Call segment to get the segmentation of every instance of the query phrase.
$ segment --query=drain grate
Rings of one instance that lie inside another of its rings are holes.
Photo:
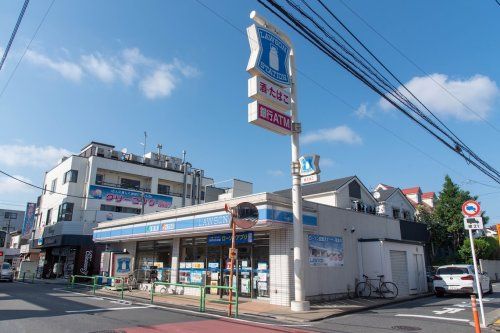
[[[420,331],[421,329],[420,327],[406,326],[392,326],[391,328],[392,330],[401,331],[412,332],[416,331]]]

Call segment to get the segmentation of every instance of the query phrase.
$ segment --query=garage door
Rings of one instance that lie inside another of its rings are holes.
[[[404,296],[409,295],[408,267],[407,262],[407,256],[405,251],[398,251],[390,250],[390,257],[392,277],[392,281],[398,286],[399,296]]]

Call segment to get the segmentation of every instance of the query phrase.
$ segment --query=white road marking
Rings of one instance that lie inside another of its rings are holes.
[[[452,321],[465,322],[469,322],[469,320],[467,319],[452,318],[433,316],[420,315],[406,314],[397,314],[394,316],[401,317],[408,317],[423,318],[432,319],[445,320]]]
[[[462,311],[466,310],[462,308],[450,308],[446,307],[442,309],[444,310],[435,310],[433,311],[434,313],[439,315],[446,314],[453,314]]]
[[[258,322],[236,318],[229,318],[226,316],[214,314],[206,313],[201,313],[198,311],[165,306],[157,305],[145,304],[147,303],[134,302],[133,304],[142,305],[138,308],[156,308],[181,312],[189,313],[193,314],[198,315],[202,314],[204,316],[218,318],[231,321],[251,323],[266,326],[272,326],[295,327],[309,327],[313,325],[309,324],[284,324],[270,323]],[[53,288],[53,290],[76,294],[79,295],[83,295],[89,297],[89,298],[94,296],[86,294],[72,291],[61,288]],[[105,299],[119,301],[119,299],[115,299],[110,297],[102,297]],[[105,311],[110,309],[104,309],[100,311]],[[247,316],[251,316],[253,315],[244,314]],[[126,309],[131,308],[130,306]]]
[[[133,309],[142,309],[147,308],[152,306],[132,306],[130,307],[110,308],[89,309],[85,310],[74,310],[64,311],[67,313],[82,313],[91,312],[110,311],[128,310]]]

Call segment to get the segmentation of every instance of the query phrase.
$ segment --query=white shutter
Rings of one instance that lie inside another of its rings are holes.
[[[398,251],[390,250],[390,257],[392,277],[392,281],[396,284],[398,288],[399,296],[405,296],[409,295],[408,267],[407,260],[406,251]]]

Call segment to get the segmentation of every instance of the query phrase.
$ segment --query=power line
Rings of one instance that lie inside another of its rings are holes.
[[[10,49],[22,20],[29,2],[29,0],[25,0],[23,6],[19,15],[16,23],[8,43],[1,60],[0,61],[0,71],[1,71]]]
[[[365,63],[364,68],[368,67],[378,74],[377,78],[371,77],[346,57],[356,57],[351,53],[345,54],[345,47],[353,47],[349,45],[343,47],[339,50],[316,33],[313,29],[302,22],[276,1],[272,0],[258,0],[258,2],[268,9],[281,20],[304,37],[315,46],[329,57],[370,88],[401,112],[416,123],[448,148],[462,157],[470,164],[474,166],[497,183],[500,183],[500,173],[494,168],[482,159],[470,148],[464,143],[419,100],[353,33],[337,18],[336,19],[348,32],[394,79],[404,87],[406,91],[426,109],[444,128],[442,128],[431,119],[421,110],[404,96],[388,92],[385,83],[389,80],[370,63]],[[300,14],[311,22],[318,28],[329,38],[331,37],[325,31],[310,15],[305,14],[305,12],[291,0],[285,0],[289,5]],[[410,113],[414,113],[426,123],[425,124]],[[356,61],[361,64],[365,59],[362,60],[358,58]],[[339,45],[339,41],[334,41],[335,45]],[[276,11],[269,7],[272,6]],[[266,1],[269,6],[263,2]],[[378,78],[382,77],[383,81]]]
[[[385,42],[405,59],[416,68],[423,74],[430,79],[444,91],[464,107],[475,115],[481,120],[491,127],[491,128],[500,133],[500,129],[497,127],[466,104],[460,99],[439,82],[436,80],[426,71],[408,56],[400,49],[383,35],[379,32],[368,22],[343,0],[337,0],[341,3],[352,13]]]
[[[52,0],[52,1],[49,6],[37,27],[35,31],[25,49],[23,53],[17,63],[6,82],[4,86],[0,92],[0,98],[2,97],[17,70],[20,64],[30,47],[32,43],[39,31],[50,11],[55,1],[56,0]]]
[[[367,117],[371,122],[388,132],[399,140],[422,154],[436,163],[461,176],[466,179],[465,175],[433,157],[421,149],[411,143],[383,125],[372,118],[371,117]],[[295,67],[295,70],[301,75],[323,90],[330,95],[337,99],[352,110],[356,110],[357,109],[340,96],[336,94],[320,83],[309,76],[304,72],[299,69],[300,68]],[[238,27],[225,17],[205,4],[199,0],[195,0],[198,4],[202,6],[210,12],[235,30],[244,35],[246,35],[243,29]],[[291,27],[292,29],[305,38],[312,42],[307,36],[298,29],[292,26]],[[260,2],[264,7],[276,15],[277,13],[272,8],[261,2]]]

